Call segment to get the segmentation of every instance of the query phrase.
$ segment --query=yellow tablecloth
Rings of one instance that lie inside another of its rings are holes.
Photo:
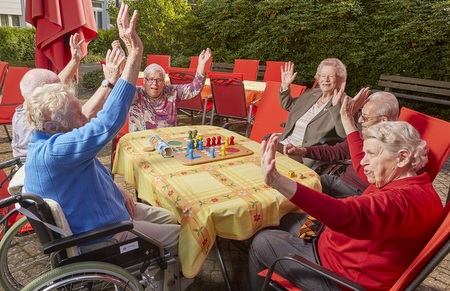
[[[277,191],[266,185],[263,180],[260,167],[259,143],[225,129],[213,126],[183,126],[136,132],[127,134],[120,139],[114,160],[113,173],[124,175],[125,181],[135,186],[140,198],[155,206],[163,207],[174,212],[181,225],[179,241],[179,255],[183,272],[186,277],[194,277],[200,270],[215,241],[216,236],[237,240],[245,240],[262,228],[279,224],[280,217],[289,212],[298,211],[298,208]],[[158,151],[146,152],[142,149],[148,145],[149,136],[156,134],[167,142],[181,138],[187,138],[189,130],[197,130],[200,136],[222,136],[222,142],[227,137],[234,136],[235,143],[242,145],[255,153],[251,155],[196,165],[184,165],[175,158],[164,158]],[[277,153],[277,166],[280,172],[286,174],[292,170],[296,175],[293,179],[307,186],[320,191],[320,179],[314,171],[299,163],[283,155]]]

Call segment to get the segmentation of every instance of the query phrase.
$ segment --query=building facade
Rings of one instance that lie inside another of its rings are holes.
[[[25,10],[26,0],[0,0],[0,26],[19,27],[31,27],[31,25],[25,21]],[[108,0],[91,0],[96,21],[98,29],[110,29],[109,16],[107,12],[107,5]],[[71,0],[60,0],[63,1],[73,1]],[[118,0],[114,2],[118,5]]]

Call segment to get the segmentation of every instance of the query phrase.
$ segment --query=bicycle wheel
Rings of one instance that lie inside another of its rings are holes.
[[[34,279],[47,272],[51,269],[50,257],[43,253],[43,248],[37,236],[34,231],[20,232],[28,222],[27,217],[22,217],[6,232],[0,242],[0,283],[4,290],[19,290]]]
[[[91,291],[110,290],[135,290],[144,291],[143,287],[135,277],[124,269],[112,264],[100,262],[81,262],[59,267],[37,278],[21,290],[26,291],[36,291],[43,290],[47,291],[56,290],[87,290]]]

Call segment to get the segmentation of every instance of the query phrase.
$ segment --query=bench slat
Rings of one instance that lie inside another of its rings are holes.
[[[424,79],[408,77],[397,76],[387,75],[381,75],[380,77],[380,81],[391,81],[395,83],[401,83],[412,84],[421,85],[429,87],[435,87],[439,88],[450,89],[450,82],[446,81],[440,81],[436,80]]]
[[[450,100],[445,100],[441,99],[433,98],[426,97],[413,95],[400,93],[391,91],[385,90],[393,94],[398,98],[402,98],[412,100],[424,102],[432,103],[450,106]],[[384,90],[371,90],[371,93],[383,91]]]
[[[416,85],[414,84],[396,83],[391,81],[387,81],[379,80],[378,85],[382,87],[393,89],[404,90],[410,91],[437,95],[446,96],[450,97],[450,90],[448,89],[444,89],[432,87],[428,87]],[[391,90],[386,90],[389,91]]]

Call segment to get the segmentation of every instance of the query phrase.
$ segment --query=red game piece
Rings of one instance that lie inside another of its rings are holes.
[[[234,136],[230,136],[229,143],[229,145],[234,145]]]
[[[210,142],[211,144],[211,139],[208,137],[206,140],[206,147],[210,147],[211,146]]]
[[[211,146],[216,146],[216,137],[212,137],[212,142]]]
[[[221,136],[217,136],[217,143],[215,144],[220,145],[221,145]]]

